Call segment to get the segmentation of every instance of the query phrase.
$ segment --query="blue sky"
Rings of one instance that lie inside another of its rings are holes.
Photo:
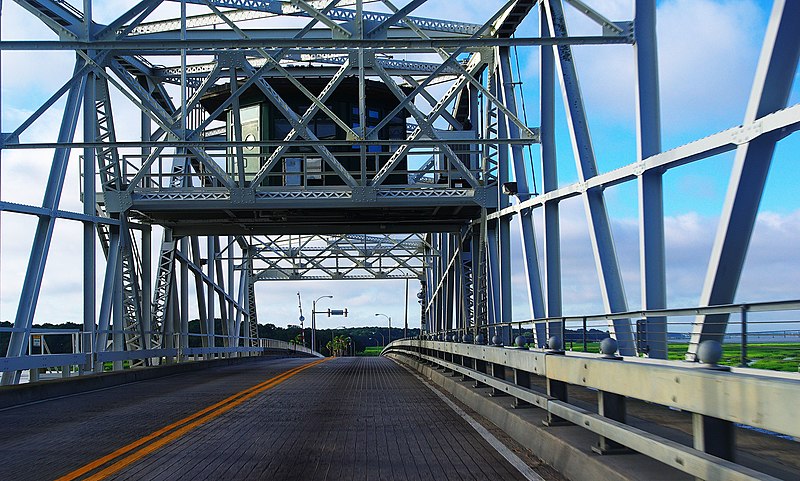
[[[741,124],[743,118],[772,2],[685,0],[659,1],[658,35],[663,151]],[[599,168],[602,173],[626,165],[636,160],[632,48],[628,46],[577,46],[574,51]],[[678,168],[665,175],[665,215],[675,215],[691,211],[710,216],[718,215],[723,202],[734,151],[710,159]],[[800,149],[800,136],[792,135],[781,141],[775,154],[761,209],[784,214],[800,209],[800,196],[790,187],[797,174],[797,153]],[[557,92],[557,144],[560,184],[565,185],[577,180],[560,92]],[[525,99],[530,119],[538,119],[538,50],[519,50]],[[634,183],[609,190],[607,198],[609,209],[619,216],[636,217],[638,208],[635,201],[636,189]],[[568,10],[569,29],[572,35],[599,34],[599,26]],[[631,16],[614,16],[615,11],[630,11],[630,1],[609,1],[590,3],[613,21]],[[789,106],[800,101],[800,81],[795,80]],[[536,18],[529,18],[524,27],[528,32],[536,32]],[[541,185],[537,151],[533,149],[537,183]],[[703,18],[704,22],[691,23],[690,18]]]
[[[669,0],[659,2],[658,32],[664,150],[741,124],[772,2],[761,0]],[[726,191],[733,152],[669,171],[665,177],[669,302],[672,307],[690,306],[698,301],[717,220]],[[772,166],[738,297],[738,301],[800,298],[800,196],[794,186],[800,172],[800,134],[795,133],[780,142]],[[575,53],[600,171],[607,171],[635,161],[635,140],[632,47],[624,46],[575,46]],[[376,324],[375,312],[386,312],[398,325],[403,316],[403,282],[385,281],[377,282],[309,282],[263,283],[258,285],[259,320],[283,325],[297,322],[296,291],[300,291],[307,302],[321,295],[335,294],[331,307],[349,307],[352,315],[346,319],[321,319],[321,327]],[[64,53],[4,53],[2,70],[3,131],[11,130],[61,84],[71,68],[72,55]],[[600,293],[581,204],[577,197],[562,204],[562,246],[564,274],[565,313],[600,312]],[[80,281],[72,273],[80,271],[80,224],[63,223],[57,229],[35,322],[56,322],[80,319]],[[605,191],[630,307],[639,306],[638,247],[636,185],[634,181]],[[3,214],[0,234],[3,250],[0,266],[0,320],[13,319],[35,219]],[[31,204],[39,204],[50,161],[49,153],[33,156],[8,150],[2,154],[2,199]],[[47,29],[11,1],[3,4],[3,39],[53,38]],[[538,50],[520,49],[523,87],[530,126],[538,125]],[[576,176],[560,95],[557,91],[557,141],[561,185],[576,181]],[[528,318],[516,235],[514,239],[514,319]],[[463,0],[458,20],[481,22],[501,0]],[[596,0],[587,2],[613,21],[631,19],[631,0]],[[35,124],[27,140],[54,140],[59,118],[57,109]],[[600,28],[567,6],[570,32],[577,35],[598,35]],[[77,195],[77,162],[72,160],[62,207],[81,211]],[[452,18],[452,1],[431,0],[418,14]],[[109,18],[120,10],[121,1],[95,1],[96,15]],[[412,282],[408,316],[416,324],[420,316],[415,294],[419,284]],[[118,123],[121,138],[133,139],[138,133],[138,121]],[[519,35],[537,35],[535,15],[524,23]],[[790,105],[800,101],[800,82],[796,78]],[[533,159],[539,187],[538,149],[534,145]],[[114,109],[123,116],[125,102],[117,101]]]

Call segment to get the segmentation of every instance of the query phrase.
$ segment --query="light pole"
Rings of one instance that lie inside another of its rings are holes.
[[[316,343],[316,330],[315,317],[317,312],[316,309],[316,302],[324,298],[328,298],[332,299],[334,297],[331,295],[324,295],[326,296],[321,296],[314,300],[312,304],[312,337],[311,341],[313,351],[318,351]]]
[[[388,320],[388,342],[391,343],[391,317],[385,314],[380,313],[376,313],[375,316],[383,316],[387,318]]]
[[[406,278],[405,288],[404,307],[404,330],[403,337],[408,339],[408,298],[409,284],[409,280],[410,279]]]
[[[386,347],[385,346],[385,338],[382,333],[378,332],[373,332],[373,335],[380,335],[382,340],[382,346]],[[377,338],[373,339],[376,340],[376,345],[377,343]]]

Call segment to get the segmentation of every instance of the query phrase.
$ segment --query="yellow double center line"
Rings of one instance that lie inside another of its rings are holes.
[[[99,481],[121,470],[152,452],[181,437],[190,431],[210,421],[259,394],[277,385],[299,373],[327,360],[322,359],[292,369],[245,390],[239,392],[178,421],[170,424],[119,449],[57,479],[56,481],[73,481],[113,461],[110,465],[84,479],[88,481]]]

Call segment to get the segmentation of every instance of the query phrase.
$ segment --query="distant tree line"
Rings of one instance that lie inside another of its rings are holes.
[[[389,330],[384,327],[352,327],[333,329],[318,329],[316,333],[318,348],[322,354],[330,354],[327,347],[330,342],[338,337],[340,341],[331,343],[331,349],[341,351],[343,344],[348,338],[354,342],[354,352],[358,353],[363,352],[366,346],[380,346],[389,340]],[[301,332],[300,326],[296,325],[281,327],[271,323],[258,325],[259,337],[288,341],[299,340]],[[47,334],[46,341],[51,353],[72,353],[72,340],[70,334],[60,335]],[[200,347],[202,342],[200,321],[196,319],[189,322],[189,347]],[[39,329],[56,330],[82,330],[82,324],[69,322],[61,324],[52,324],[48,323],[34,326]],[[10,336],[10,332],[0,332],[0,357],[5,356],[7,351]],[[311,327],[304,327],[303,334],[306,346],[311,347]],[[403,335],[403,328],[391,328],[391,339],[400,339]],[[215,332],[219,333],[223,332],[221,319],[215,319]],[[13,328],[13,323],[0,320],[0,328]],[[419,329],[409,329],[408,336],[415,336],[419,335]],[[215,345],[223,346],[223,338],[216,338]]]

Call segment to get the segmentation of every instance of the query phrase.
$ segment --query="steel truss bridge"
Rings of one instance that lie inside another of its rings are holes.
[[[497,390],[508,386],[508,377],[488,371],[487,364],[548,376],[548,392],[543,398],[525,394],[531,383],[515,380],[518,397],[573,422],[588,422],[586,415],[564,408],[560,382],[613,391],[604,378],[629,375],[600,361],[589,381],[545,354],[549,338],[562,338],[568,319],[603,319],[623,358],[648,354],[648,363],[679,371],[692,364],[666,360],[668,317],[693,315],[686,361],[698,361],[702,342],[724,340],[732,312],[799,310],[800,301],[780,299],[752,306],[733,305],[775,146],[800,128],[800,105],[788,105],[800,55],[800,1],[775,0],[742,123],[668,151],[662,150],[655,0],[635,0],[632,20],[613,21],[581,0],[507,0],[476,23],[415,16],[435,1],[336,0],[140,0],[111,20],[97,21],[92,0],[14,0],[55,34],[51,39],[27,40],[0,37],[0,51],[64,51],[74,53],[74,68],[53,93],[20,124],[2,125],[1,152],[53,157],[45,184],[40,206],[0,198],[3,223],[16,213],[36,220],[6,358],[0,360],[3,385],[18,384],[22,371],[47,366],[76,366],[81,375],[101,371],[104,363],[156,366],[200,358],[240,356],[274,349],[257,336],[256,281],[377,279],[414,279],[420,281],[422,339],[395,342],[392,353],[472,377]],[[667,309],[663,177],[669,170],[728,152],[736,154],[698,306]],[[573,50],[583,46],[628,45],[635,74],[636,161],[608,172],[599,169]],[[83,227],[83,330],[76,335],[74,353],[33,355],[30,348],[43,279],[56,224],[78,221]],[[773,396],[798,393],[800,381],[792,375],[752,378],[750,373],[729,377],[748,402],[713,410],[625,388],[618,394],[679,407],[724,422],[744,422],[798,437],[800,431]],[[564,316],[560,224],[585,221],[602,299],[603,312]],[[605,197],[605,189],[629,182],[638,189],[641,310],[629,308]],[[538,126],[525,116],[517,56],[538,49]],[[711,455],[702,441],[691,452],[691,463],[668,463],[692,475],[751,476]],[[566,183],[557,163],[556,103],[560,92],[577,179]],[[530,363],[518,356],[495,358],[498,347],[474,346],[492,338],[510,346],[515,330],[531,329],[537,357]],[[529,311],[512,313],[512,264],[521,261]],[[62,208],[62,196],[75,194],[65,182],[69,168],[80,167],[82,212]],[[565,18],[565,5],[597,24],[597,35],[571,36]],[[55,110],[62,119],[53,139],[31,138],[32,125]],[[580,219],[564,218],[560,203],[578,197],[585,215]],[[190,347],[189,313],[200,318],[202,347]],[[624,427],[608,423],[594,430],[625,444]],[[742,415],[742,406],[755,409],[763,395],[766,421]],[[517,222],[522,259],[512,259],[512,222]],[[256,132],[248,108],[256,97],[261,103]],[[141,126],[138,137],[123,136],[130,124]],[[537,239],[534,217],[541,214],[544,230]],[[699,391],[710,373],[691,380]],[[652,454],[662,462],[678,451]]]

